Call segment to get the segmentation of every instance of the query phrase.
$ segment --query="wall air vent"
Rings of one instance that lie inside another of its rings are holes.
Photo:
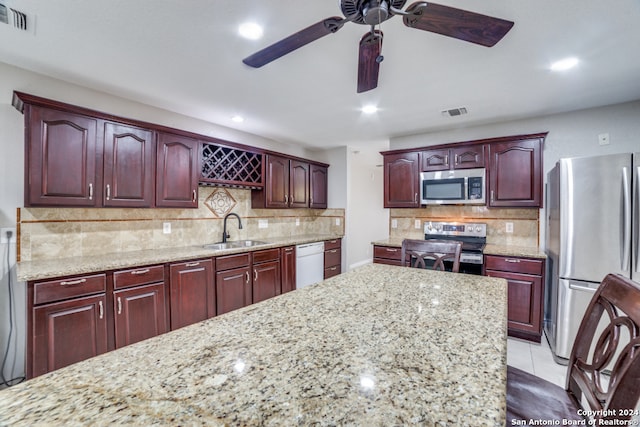
[[[0,22],[7,24],[8,24],[8,17],[7,10],[6,6],[0,3]]]
[[[468,113],[468,111],[466,107],[459,107],[457,108],[449,109],[440,111],[442,112],[440,113],[444,116],[454,117],[464,115]]]

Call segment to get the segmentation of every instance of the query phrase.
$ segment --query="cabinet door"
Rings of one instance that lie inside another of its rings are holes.
[[[421,165],[421,171],[425,172],[430,171],[450,170],[450,156],[449,149],[441,149],[439,150],[428,150],[421,153],[422,160]]]
[[[115,344],[117,348],[121,347],[159,335],[167,331],[165,304],[165,287],[164,282],[119,290],[114,292]]]
[[[294,246],[280,248],[281,266],[281,292],[285,293],[296,289],[296,255]]]
[[[175,207],[186,208],[197,207],[198,202],[197,198],[199,169],[198,164],[199,153],[197,140],[181,136],[161,132],[158,139],[157,152],[156,207]]]
[[[484,145],[471,145],[469,146],[457,147],[451,148],[451,152],[450,154],[453,159],[453,169],[457,169],[476,168],[483,167],[485,163],[484,159],[485,155],[484,150]]]
[[[154,133],[149,130],[112,123],[105,123],[104,130],[104,178],[103,205],[115,207],[151,207],[153,203],[155,182],[155,176],[153,167],[154,141]]]
[[[170,265],[170,295],[171,331],[215,316],[215,290],[212,260],[208,259]]]
[[[508,327],[510,331],[520,331],[537,335],[538,337],[541,333],[541,315],[542,293],[542,276],[508,272],[487,270],[486,275],[492,277],[497,277],[506,279],[508,283]]]
[[[243,267],[230,270],[218,272],[216,274],[216,293],[217,315],[229,312],[236,309],[244,307],[252,303],[252,292],[250,267]]]
[[[542,148],[540,139],[528,140],[490,144],[489,149],[490,156],[489,173],[489,207],[542,207]]]
[[[265,203],[265,207],[270,208],[287,208],[289,205],[289,180],[290,176],[289,163],[289,159],[277,156],[266,155],[266,171],[265,194],[266,198]]]
[[[328,167],[317,165],[310,165],[310,193],[309,208],[327,209],[328,193]]]
[[[90,358],[107,351],[107,335],[106,300],[105,293],[93,296],[73,299],[41,306],[33,308],[33,326],[34,330],[31,378],[69,365]]]
[[[96,167],[97,133],[97,120],[85,116],[30,106],[27,118],[25,189],[25,206],[76,206],[93,207],[98,206],[99,197],[97,193],[100,184],[95,181],[98,174]]]
[[[281,292],[280,267],[280,261],[278,260],[253,265],[253,304],[270,298],[280,294]]]
[[[409,153],[384,156],[384,195],[385,199],[384,204],[384,208],[400,207],[420,207],[419,170],[419,153]]]
[[[290,181],[289,202],[289,206],[293,208],[309,208],[309,191],[310,187],[309,182],[309,163],[302,162],[295,160],[290,160]]]

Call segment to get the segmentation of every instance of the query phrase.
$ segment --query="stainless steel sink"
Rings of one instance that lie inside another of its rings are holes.
[[[253,240],[241,240],[237,241],[220,242],[211,244],[207,244],[203,246],[205,249],[220,250],[235,248],[247,248],[264,245],[268,245],[268,242]]]

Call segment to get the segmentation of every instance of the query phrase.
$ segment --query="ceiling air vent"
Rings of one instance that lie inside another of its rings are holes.
[[[8,24],[8,20],[7,9],[5,5],[1,4],[0,5],[0,22],[7,24]]]
[[[29,19],[27,14],[21,11],[15,9],[5,4],[0,3],[0,22],[2,22],[13,26],[14,28],[19,30],[33,32],[33,21]]]
[[[446,116],[453,117],[464,115],[466,115],[468,112],[466,107],[459,107],[457,108],[449,109],[441,111],[442,115]]]

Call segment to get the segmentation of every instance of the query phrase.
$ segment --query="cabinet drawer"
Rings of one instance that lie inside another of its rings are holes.
[[[381,258],[400,261],[401,259],[401,248],[397,247],[379,246],[375,245],[374,248],[374,258]]]
[[[34,283],[34,305],[63,300],[75,297],[98,293],[106,291],[106,276],[105,273],[88,276],[66,278],[49,281]]]
[[[333,250],[329,250],[325,251],[324,256],[324,264],[325,268],[335,266],[340,266],[341,264],[341,249],[331,249]]]
[[[401,260],[397,260],[381,258],[374,258],[373,261],[373,263],[401,266]]]
[[[485,257],[485,270],[493,270],[513,272],[537,275],[543,275],[543,270],[544,260],[514,257],[507,257],[487,255]]]
[[[328,267],[324,269],[324,279],[327,279],[335,276],[340,274],[341,273],[341,269],[339,265],[336,266]]]
[[[253,252],[253,263],[260,263],[270,261],[279,260],[280,254],[279,248],[273,248],[275,249],[262,250]]]
[[[222,271],[245,266],[248,266],[250,262],[250,253],[244,253],[238,254],[225,256],[221,256],[216,258],[216,271]]]
[[[114,272],[114,289],[119,289],[128,287],[160,282],[164,282],[164,268],[161,264],[157,266],[152,266]]]
[[[324,243],[324,247],[325,251],[327,250],[336,249],[340,249],[341,247],[341,239],[332,239],[334,240],[325,241]]]

